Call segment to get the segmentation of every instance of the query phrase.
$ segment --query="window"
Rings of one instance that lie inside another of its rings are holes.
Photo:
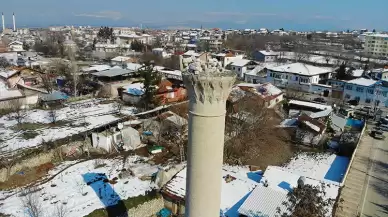
[[[346,85],[346,89],[348,90],[352,90],[352,85]]]
[[[253,80],[253,84],[258,84],[258,83],[257,79],[253,79],[252,82]]]
[[[360,97],[355,97],[355,100],[359,102],[360,101]]]
[[[387,91],[383,91],[382,94],[384,97],[387,97]]]
[[[345,97],[346,99],[350,99],[350,95],[348,94],[346,94]]]
[[[357,87],[356,90],[358,92],[363,92],[364,88],[362,87]]]
[[[238,68],[239,73],[241,70],[241,68]]]
[[[366,98],[365,103],[371,103],[371,99],[367,99]]]
[[[370,94],[374,94],[374,89],[367,89],[367,92]]]

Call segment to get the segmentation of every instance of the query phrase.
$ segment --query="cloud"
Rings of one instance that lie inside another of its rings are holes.
[[[224,16],[233,17],[247,17],[264,16],[275,16],[278,14],[272,13],[262,13],[258,12],[252,13],[234,12],[208,12],[205,14],[209,16],[213,16],[226,17]]]
[[[101,12],[90,13],[74,14],[74,16],[83,17],[101,18],[105,18],[115,20],[119,20],[123,17],[121,13],[122,12],[114,11],[99,11]]]
[[[329,16],[320,15],[316,15],[312,17],[315,19],[324,20],[330,20],[335,19],[335,17]]]

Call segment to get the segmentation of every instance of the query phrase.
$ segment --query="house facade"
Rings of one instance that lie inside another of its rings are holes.
[[[377,81],[369,79],[363,78],[359,78],[353,80],[347,81],[344,86],[344,100],[347,101],[351,100],[355,100],[360,103],[373,105],[380,106],[384,106],[388,107],[388,81]]]
[[[269,67],[267,70],[267,81],[277,86],[284,88],[289,88],[306,92],[310,92],[311,88],[311,84],[318,84],[320,81],[330,79],[332,74],[332,69],[319,67],[314,66],[301,63],[293,63],[291,64],[284,65],[273,67]]]
[[[253,54],[254,58],[256,61],[265,62],[275,62],[277,60],[278,56],[278,52],[269,51],[263,50],[259,51],[255,51]]]
[[[245,59],[240,59],[232,62],[229,66],[232,71],[235,72],[240,79],[243,79],[246,72],[254,69],[257,65],[258,64],[254,61]]]

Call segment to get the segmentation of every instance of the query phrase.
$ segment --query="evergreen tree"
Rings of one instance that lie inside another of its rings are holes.
[[[149,105],[154,103],[154,98],[156,91],[156,86],[160,83],[161,77],[158,71],[154,69],[154,63],[151,61],[149,61],[144,63],[143,67],[140,68],[137,73],[139,77],[143,78],[143,82],[144,86],[143,87],[144,91],[143,100],[145,107],[146,111],[149,107]]]

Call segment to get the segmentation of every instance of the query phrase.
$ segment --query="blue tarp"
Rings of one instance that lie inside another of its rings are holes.
[[[127,92],[132,95],[138,96],[142,96],[144,93],[145,92],[139,89],[132,88],[128,88]]]
[[[69,98],[70,97],[66,94],[62,92],[58,91],[55,91],[49,94],[45,94],[41,96],[41,100],[47,102],[52,101],[65,100]]]
[[[158,212],[157,215],[159,217],[170,217],[171,215],[171,211],[165,208],[164,208]]]
[[[348,118],[346,124],[348,126],[350,126],[354,128],[362,129],[364,125],[364,121],[360,120],[359,120]]]
[[[345,174],[350,161],[351,160],[347,157],[341,156],[336,156],[336,157],[331,165],[329,169],[325,175],[324,179],[325,179],[337,182],[341,182]]]

